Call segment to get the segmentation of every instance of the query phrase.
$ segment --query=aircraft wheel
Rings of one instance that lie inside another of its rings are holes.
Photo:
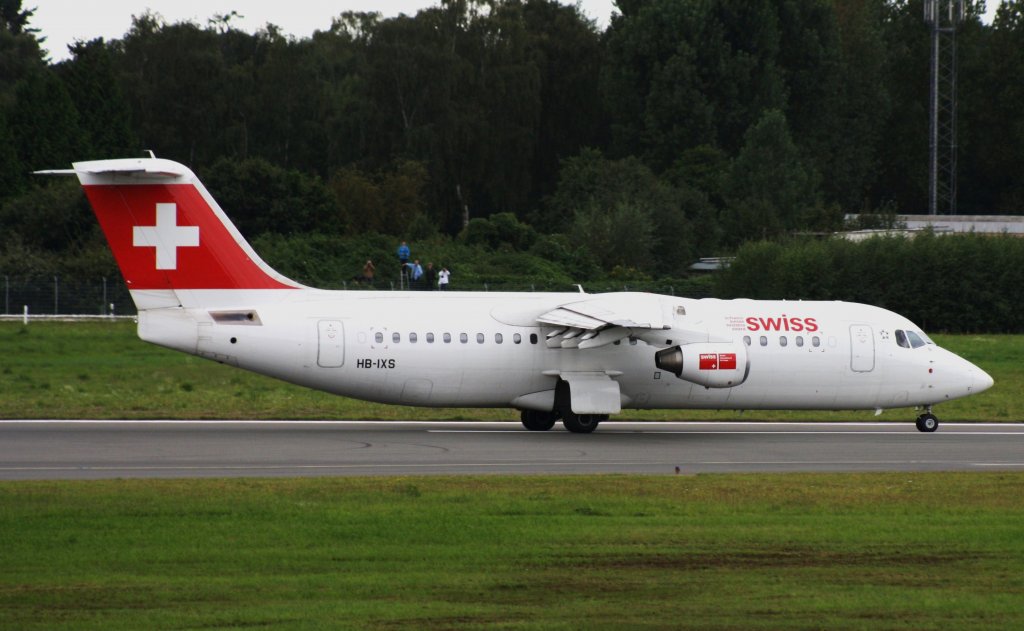
[[[936,416],[930,413],[925,413],[916,418],[916,426],[919,431],[928,433],[933,432],[938,428],[939,422]]]
[[[563,424],[566,430],[575,433],[591,433],[596,429],[600,422],[607,419],[607,416],[594,414],[577,414],[569,412],[564,415]]]
[[[555,412],[544,412],[533,410],[523,410],[521,413],[521,421],[523,425],[527,430],[536,431],[546,431],[551,429],[554,425],[557,419]]]

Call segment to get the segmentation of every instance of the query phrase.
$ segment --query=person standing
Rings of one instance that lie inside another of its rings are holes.
[[[408,263],[410,256],[410,249],[406,241],[402,241],[397,249],[397,256],[399,260],[401,269],[402,268],[403,270]]]
[[[372,285],[374,281],[375,271],[375,267],[372,260],[368,259],[365,264],[363,270],[363,274],[362,279],[366,284]]]
[[[410,249],[406,241],[401,241],[401,242],[396,252],[400,265],[399,272],[400,270],[400,288],[405,288],[409,278],[407,268],[409,265]]]
[[[437,271],[435,270],[432,262],[428,262],[424,272],[424,288],[427,290],[434,290],[437,279]]]
[[[420,264],[418,259],[411,263],[406,263],[406,267],[409,267],[410,289],[421,289],[422,280],[424,273],[423,269]]]
[[[449,282],[450,272],[446,267],[442,266],[438,274],[438,288],[441,292],[447,290]]]

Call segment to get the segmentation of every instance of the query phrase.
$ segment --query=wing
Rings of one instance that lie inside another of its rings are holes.
[[[685,310],[672,299],[660,295],[637,293],[615,293],[598,295],[563,304],[537,317],[539,323],[555,327],[547,336],[546,343],[549,348],[574,348],[585,349],[601,347],[629,337],[639,338],[655,346],[666,347],[674,344],[708,340],[707,330],[688,330],[685,325]]]

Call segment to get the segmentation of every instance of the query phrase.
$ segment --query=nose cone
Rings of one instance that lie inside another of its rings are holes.
[[[992,377],[983,370],[975,366],[974,366],[976,375],[974,379],[973,392],[978,393],[982,392],[990,388],[994,385],[994,381]]]
[[[947,350],[940,369],[954,382],[960,387],[966,387],[968,395],[986,391],[995,382],[990,375],[962,357]]]
[[[994,383],[993,378],[983,370],[969,361],[941,348],[936,348],[935,359],[933,363],[936,379],[932,387],[934,392],[941,395],[947,400],[963,397],[980,393],[992,387]]]

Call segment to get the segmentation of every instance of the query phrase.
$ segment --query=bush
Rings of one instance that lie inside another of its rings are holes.
[[[971,234],[937,236],[927,232],[913,239],[898,237],[876,237],[857,243],[837,239],[826,241],[796,241],[785,244],[762,242],[748,244],[740,248],[731,267],[719,276],[715,294],[723,298],[747,297],[765,299],[840,300],[873,304],[902,314],[928,330],[954,332],[1024,332],[1024,240],[1007,236],[986,236]]]

